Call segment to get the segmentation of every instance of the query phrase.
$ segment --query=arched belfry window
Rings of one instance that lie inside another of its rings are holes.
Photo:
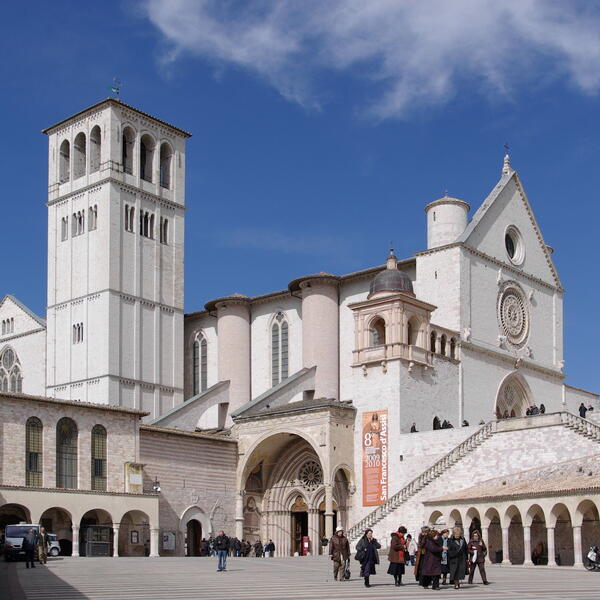
[[[71,418],[64,417],[58,421],[56,429],[56,487],[64,489],[77,489],[77,471],[78,431],[75,423]]]
[[[91,445],[91,489],[98,491],[106,491],[107,483],[107,433],[105,428],[101,425],[97,425],[92,428]]]
[[[440,344],[440,354],[445,356],[446,354],[446,346],[447,338],[445,334],[444,333],[441,337]]]
[[[205,391],[206,391],[207,387],[207,341],[205,336],[201,333],[199,333],[194,342],[193,347],[193,396]]]
[[[125,127],[123,130],[122,139],[122,167],[124,172],[128,174],[133,174],[133,152],[135,136],[133,129],[129,127]]]
[[[369,329],[369,346],[372,347],[386,344],[386,330],[384,318],[378,317],[371,322]]]
[[[12,348],[6,346],[0,353],[0,391],[22,393],[22,375],[21,366],[18,357]]]
[[[276,385],[288,377],[289,371],[289,349],[288,345],[289,327],[287,320],[283,312],[278,312],[275,316],[271,328],[271,355],[272,377],[272,386]]]
[[[76,179],[84,175],[86,170],[86,135],[81,131],[75,138],[74,143],[74,166],[73,164],[74,178]]]
[[[140,178],[149,182],[153,182],[153,163],[155,143],[150,135],[147,134],[142,137],[140,143]]]
[[[436,349],[436,332],[434,331],[432,331],[430,337],[430,351],[433,353],[435,353]]]
[[[455,338],[451,338],[450,341],[450,358],[455,359],[456,359],[456,342]]]
[[[59,183],[63,183],[69,181],[70,177],[70,144],[68,140],[64,140],[61,144],[59,151]]]
[[[410,345],[418,345],[419,340],[419,336],[420,322],[416,317],[412,317],[414,318],[409,319],[407,327],[407,343]]]
[[[160,149],[160,184],[162,188],[171,189],[171,174],[172,152],[170,146],[166,143],[162,143]]]
[[[43,426],[41,420],[36,417],[30,417],[26,423],[26,485],[33,487],[42,487],[42,471],[43,441]]]
[[[98,171],[100,167],[101,155],[101,132],[100,127],[97,125],[92,128],[90,135],[90,172],[94,172]]]

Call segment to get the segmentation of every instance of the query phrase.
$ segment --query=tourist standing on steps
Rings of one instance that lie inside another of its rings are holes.
[[[474,530],[468,545],[469,565],[469,575],[468,582],[470,585],[473,581],[473,577],[477,565],[484,585],[488,585],[488,583],[485,568],[485,558],[487,554],[487,548],[481,537],[480,531]]]
[[[344,577],[346,562],[349,558],[350,554],[350,548],[348,539],[345,537],[343,527],[336,527],[336,531],[329,542],[329,554],[333,563],[333,572],[334,580],[340,581],[344,581]]]
[[[579,414],[581,418],[585,418],[586,417],[587,409],[583,402],[581,402],[579,409]]]
[[[448,550],[449,576],[450,581],[454,584],[454,588],[458,589],[466,574],[467,568],[467,543],[462,533],[462,527],[457,526],[453,528],[453,533],[447,541]]]
[[[359,561],[361,565],[360,576],[364,578],[364,583],[365,587],[370,587],[370,575],[376,574],[376,566],[379,562],[378,550],[382,547],[373,536],[373,529],[367,529],[357,545],[355,558]]]
[[[390,547],[388,555],[389,565],[387,573],[394,576],[395,586],[402,586],[402,576],[405,571],[405,564],[407,556],[407,549],[405,535],[408,531],[404,526],[400,526],[397,531],[392,533],[391,536]]]
[[[440,534],[442,541],[442,556],[441,563],[442,585],[445,585],[447,581],[447,577],[449,573],[448,548],[447,544],[449,536],[449,529],[443,529]]]
[[[430,530],[429,526],[423,526],[420,533],[418,538],[416,555],[414,572],[415,578],[417,582],[421,583],[421,572],[423,567],[424,561],[424,557],[426,553],[425,543]]]
[[[436,530],[431,530],[428,535],[425,541],[425,548],[426,552],[423,558],[423,562],[421,584],[424,588],[428,588],[431,583],[432,589],[436,590],[440,589],[439,585],[441,572],[441,561],[443,549],[441,537]]]
[[[219,534],[214,540],[214,548],[218,557],[218,572],[226,571],[226,567],[228,551],[230,543],[229,538],[225,535],[224,531],[220,530]]]

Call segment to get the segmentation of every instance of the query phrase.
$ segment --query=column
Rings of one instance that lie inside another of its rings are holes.
[[[524,565],[529,566],[533,565],[531,558],[531,528],[528,524],[523,526],[524,538]]]
[[[556,566],[555,549],[555,527],[547,527],[547,543],[548,559],[547,566]]]
[[[239,492],[236,497],[235,518],[236,523],[235,528],[235,534],[238,539],[242,540],[244,536],[243,531],[244,520],[243,509],[243,493]]]
[[[308,534],[310,538],[310,551],[312,555],[318,555],[319,553],[320,540],[319,533],[319,513],[318,509],[308,509]]]
[[[489,527],[483,527],[482,525],[481,531],[482,539],[485,545],[488,550],[488,560],[491,564],[492,561],[489,544]]]
[[[76,557],[80,556],[79,551],[79,526],[75,525],[72,525],[72,557]]]
[[[503,555],[503,559],[502,564],[511,564],[510,560],[509,549],[509,527],[502,527],[502,537]]]
[[[150,553],[149,557],[159,557],[159,529],[155,528],[151,528],[150,547]]]
[[[113,523],[113,557],[118,557],[119,555],[118,551],[119,539],[119,531],[120,523]]]
[[[331,484],[326,484],[325,487],[325,537],[329,540],[333,535],[333,505],[332,488]]]
[[[582,554],[581,526],[582,525],[575,525],[571,528],[573,529],[574,553],[574,567],[579,568],[583,567]]]

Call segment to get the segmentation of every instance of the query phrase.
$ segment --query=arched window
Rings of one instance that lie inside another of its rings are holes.
[[[123,131],[122,140],[122,165],[124,173],[133,174],[133,149],[135,137],[134,131],[129,127],[125,127]]]
[[[22,393],[22,374],[20,362],[15,352],[9,347],[5,347],[0,354],[0,391]],[[10,327],[10,323],[13,319],[7,319],[8,324],[7,327]]]
[[[98,171],[100,167],[101,157],[101,132],[100,127],[97,125],[92,128],[90,135],[90,172],[94,172]]]
[[[56,431],[56,487],[64,489],[77,489],[77,457],[78,435],[77,427],[74,421],[68,417],[64,417],[58,421]]]
[[[166,143],[162,143],[160,149],[160,183],[161,187],[165,188],[170,189],[171,185],[171,162],[172,152],[170,146]]]
[[[74,163],[73,167],[74,175],[74,180],[84,175],[86,170],[86,135],[81,131],[75,138],[74,143]]]
[[[193,396],[205,391],[206,391],[207,387],[207,341],[204,335],[200,332],[195,341],[193,347]]]
[[[282,312],[278,312],[275,317],[271,329],[271,352],[272,374],[272,386],[276,385],[288,377],[289,350],[288,343],[289,326],[285,316]]]
[[[43,426],[41,421],[36,417],[30,417],[26,423],[26,485],[33,487],[42,487],[42,463],[43,451],[42,447],[43,441]]]
[[[378,317],[372,321],[369,330],[369,346],[373,347],[386,344],[386,330],[384,318]]]
[[[135,208],[126,204],[125,207],[124,220],[125,230],[129,232],[134,232],[134,226]]]
[[[64,140],[61,144],[59,152],[59,183],[63,183],[69,181],[70,177],[70,144],[68,140]]]
[[[161,217],[160,222],[160,243],[164,244],[168,244],[168,219],[166,218]]]
[[[107,479],[107,433],[105,428],[101,425],[97,425],[92,428],[91,445],[91,473],[92,477],[91,482],[91,489],[98,491],[106,491]]]
[[[88,220],[88,229],[89,231],[96,230],[97,228],[97,216],[98,210],[97,205],[96,205],[89,207]]]
[[[73,213],[72,217],[71,226],[71,236],[73,237],[77,236],[78,219],[77,214],[78,213]]]
[[[409,320],[407,330],[407,343],[410,345],[418,345],[419,337],[419,332],[420,324],[418,318],[413,317]]]
[[[439,418],[436,415],[433,420],[433,430],[437,430],[441,429],[441,426]]]
[[[450,358],[455,359],[456,359],[456,342],[455,338],[451,338],[450,341]]]
[[[68,238],[68,217],[63,217],[61,220],[61,240],[65,242]]]
[[[150,239],[154,239],[154,226],[155,218],[154,214],[151,214],[149,218],[149,225],[147,238],[148,236]]]
[[[435,353],[436,349],[436,332],[434,331],[432,331],[430,337],[430,351],[434,353]]]
[[[447,339],[445,334],[444,333],[441,337],[440,346],[440,351],[441,355],[446,355],[446,345]]]
[[[154,141],[150,135],[147,134],[142,137],[140,143],[140,178],[149,182],[153,182],[153,161],[155,144]]]

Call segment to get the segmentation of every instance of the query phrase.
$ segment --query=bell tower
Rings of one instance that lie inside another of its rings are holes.
[[[46,129],[49,141],[47,338],[47,395],[55,397],[138,408],[157,416],[183,401],[183,281],[185,182],[185,144],[189,133],[114,99],[107,99]]]

